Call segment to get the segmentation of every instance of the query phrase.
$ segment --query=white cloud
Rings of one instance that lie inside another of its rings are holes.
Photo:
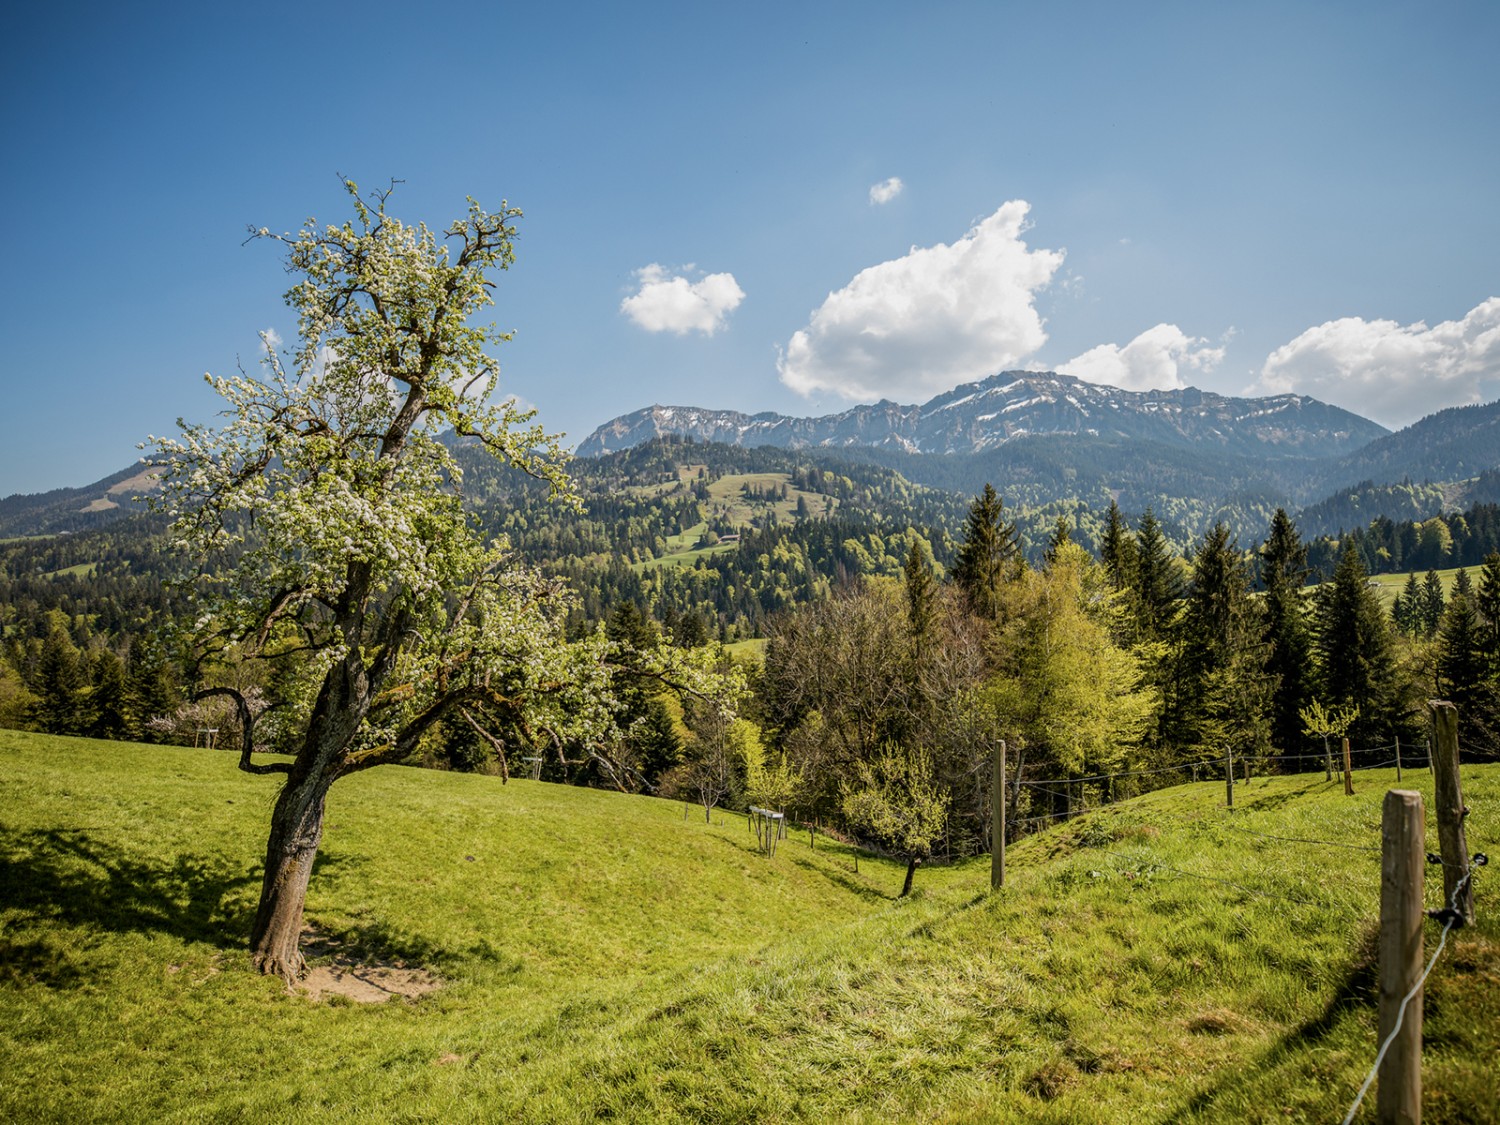
[[[1205,338],[1188,336],[1176,325],[1163,323],[1146,330],[1125,345],[1105,344],[1097,346],[1059,366],[1058,370],[1092,383],[1107,384],[1130,390],[1179,389],[1188,385],[1182,374],[1187,371],[1212,371],[1224,359],[1225,347],[1211,347]]]
[[[850,400],[890,397],[913,402],[1005,369],[1041,348],[1047,337],[1033,301],[1037,291],[1047,286],[1064,259],[1063,251],[1029,250],[1023,240],[1029,203],[1009,201],[952,244],[912,249],[906,256],[864,269],[814,311],[807,327],[795,333],[777,361],[782,382],[805,396],[825,389]]]
[[[869,200],[872,205],[882,205],[896,198],[904,190],[904,182],[898,177],[892,177],[870,187],[869,192]]]
[[[1422,321],[1404,327],[1391,320],[1368,321],[1357,317],[1343,318],[1312,327],[1270,354],[1250,392],[1267,394],[1304,393],[1344,407],[1389,426],[1400,426],[1441,408],[1484,401],[1484,386],[1500,383],[1500,297],[1491,297],[1472,309],[1462,320],[1444,322],[1430,328]]]
[[[650,332],[669,331],[681,336],[693,331],[711,335],[724,324],[725,319],[741,302],[745,295],[731,273],[708,274],[695,282],[680,274],[670,275],[665,267],[654,263],[634,272],[640,284],[638,292],[622,301],[620,308],[635,324]]]
[[[274,327],[269,327],[259,334],[266,347],[273,349],[279,349],[283,342],[281,335],[276,331]]]

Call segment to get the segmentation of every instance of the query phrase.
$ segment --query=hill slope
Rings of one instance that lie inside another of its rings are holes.
[[[1405,429],[1384,436],[1320,469],[1315,487],[1327,493],[1363,480],[1393,482],[1406,477],[1413,480],[1458,481],[1500,468],[1500,400],[1489,404],[1450,408],[1428,415]]]
[[[987,858],[921,873],[915,898],[893,903],[898,869],[793,837],[768,861],[734,816],[709,826],[667,802],[522,782],[389,769],[350,779],[335,789],[308,912],[334,953],[427,965],[445,984],[423,999],[366,1006],[314,1004],[248,972],[243,950],[272,782],[235,773],[229,754],[0,735],[0,1118],[15,1120],[493,1120],[1236,1121],[1338,1120],[1375,1054],[1369,951],[1378,882],[1378,803],[1391,771],[1360,773],[1354,799],[1315,776],[1254,780],[1226,813],[1221,783],[1183,786],[1092,814],[1014,846],[1006,890],[989,894]],[[1500,893],[1488,879],[1477,884],[1480,926],[1456,935],[1428,986],[1427,1106],[1431,1120],[1493,1120],[1488,1071],[1500,1043]],[[1472,848],[1492,850],[1500,769],[1464,768]]]

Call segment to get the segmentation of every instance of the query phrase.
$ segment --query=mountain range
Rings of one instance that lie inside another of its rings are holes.
[[[1185,448],[1274,457],[1334,457],[1361,449],[1390,431],[1358,415],[1306,396],[1288,394],[1262,398],[1235,398],[1193,388],[1139,392],[1090,383],[1056,372],[1009,371],[945,392],[918,406],[883,401],[816,418],[653,405],[604,423],[577,447],[578,456],[596,456],[669,435],[750,447],[765,446],[796,449],[864,447],[943,455],[981,454],[1020,439],[1052,434],[1111,440],[1147,441]]]
[[[947,392],[917,407],[881,402],[818,418],[661,406],[648,407],[605,423],[578,446],[578,472],[593,461],[611,461],[650,442],[715,442],[748,455],[757,448],[808,459],[831,468],[860,461],[898,472],[910,482],[968,497],[992,481],[1011,504],[1035,508],[1073,499],[1093,511],[1115,499],[1127,513],[1150,507],[1181,525],[1184,537],[1195,535],[1218,517],[1259,529],[1278,505],[1295,512],[1310,505],[1308,533],[1366,524],[1375,514],[1412,520],[1500,497],[1500,402],[1446,409],[1394,433],[1353,413],[1302,395],[1238,399],[1196,389],[1132,392],[1050,372],[1007,372]],[[0,537],[45,535],[98,528],[140,508],[136,501],[159,486],[150,467],[138,463],[89,486],[0,499]],[[476,483],[488,468],[479,463],[465,475]]]

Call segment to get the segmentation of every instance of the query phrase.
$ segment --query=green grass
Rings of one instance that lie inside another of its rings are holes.
[[[638,574],[655,567],[668,567],[693,566],[699,557],[708,557],[738,549],[738,542],[722,543],[709,547],[699,547],[695,545],[707,526],[706,520],[697,524],[678,535],[666,537],[666,552],[660,557],[632,564],[632,569]]]
[[[734,657],[762,661],[769,642],[767,638],[750,638],[743,640],[731,642],[724,646],[725,650]]]
[[[811,513],[816,517],[824,515],[827,498],[824,494],[791,487],[791,475],[787,473],[724,474],[710,484],[708,506],[713,512],[725,514],[734,527],[746,526],[755,518],[772,511],[781,523],[794,522],[799,497],[806,497]],[[667,537],[665,553],[661,557],[632,565],[637,574],[649,568],[667,566],[692,566],[698,558],[737,549],[734,543],[699,549],[695,545],[707,525],[706,520],[678,535]],[[697,466],[678,466],[678,480],[633,488],[633,492],[644,495],[658,495],[675,490],[696,479]],[[747,485],[762,491],[787,485],[788,493],[786,500],[764,501],[747,499],[741,490]]]
[[[648,799],[534,783],[386,768],[342,781],[331,793],[326,838],[308,900],[308,921],[352,950],[433,968],[446,984],[427,998],[369,1006],[310,1002],[249,971],[244,950],[274,779],[239,775],[229,754],[0,733],[0,1120],[33,1121],[980,1121],[1339,1121],[1375,1054],[1371,956],[1380,868],[1374,853],[1281,842],[1248,831],[1377,847],[1380,799],[1393,771],[1359,773],[1354,799],[1315,775],[1255,780],[1237,791],[1235,813],[1224,810],[1222,783],[1182,786],[1092,814],[1013,846],[1006,889],[988,893],[988,858],[921,870],[913,898],[894,901],[901,866],[864,856],[856,876],[848,849],[795,833],[770,860],[756,853],[742,819]],[[1500,1042],[1500,895],[1485,870],[1476,882],[1480,926],[1457,934],[1428,985],[1425,1076],[1429,1121],[1496,1121],[1491,1074]],[[1500,767],[1465,767],[1470,849],[1493,851]],[[1406,778],[1432,796],[1426,774]]]
[[[64,576],[84,578],[92,577],[97,569],[97,563],[82,563],[50,572],[46,572],[42,577],[53,578]]]
[[[1405,587],[1408,577],[1407,572],[1372,575],[1366,581],[1376,593],[1385,609],[1389,611],[1397,596]],[[1445,597],[1451,597],[1458,571],[1465,568],[1451,568],[1436,571],[1440,579]],[[1318,588],[1318,583],[1303,588],[1303,594],[1312,595]],[[1468,568],[1471,580],[1477,581],[1479,567]],[[1419,587],[1425,580],[1426,570],[1417,572]]]
[[[1397,596],[1405,587],[1408,577],[1406,572],[1399,573],[1374,575],[1368,581],[1372,582],[1384,607],[1389,611]],[[1445,598],[1452,595],[1459,567],[1436,571],[1440,578]],[[1479,567],[1468,568],[1470,578],[1477,581]],[[1426,572],[1417,572],[1419,586],[1424,585]]]

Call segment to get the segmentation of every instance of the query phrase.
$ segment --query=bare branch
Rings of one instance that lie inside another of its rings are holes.
[[[492,735],[477,722],[466,708],[459,708],[459,713],[464,719],[493,749],[500,764],[502,779],[502,783],[507,783],[509,779],[508,768],[504,744],[497,738]]]

